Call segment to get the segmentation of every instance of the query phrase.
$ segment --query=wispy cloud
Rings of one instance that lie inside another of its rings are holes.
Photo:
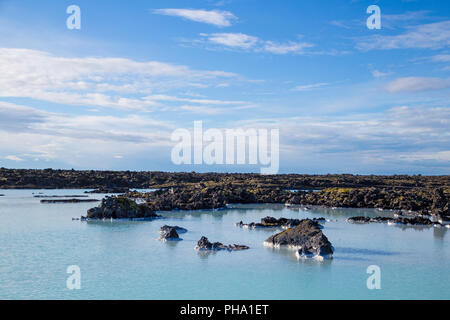
[[[357,44],[357,48],[362,51],[366,51],[378,49],[378,50],[407,49],[416,48],[439,49],[450,46],[450,20],[427,24],[407,28],[407,31],[397,35],[391,36],[385,36],[377,35],[363,39]]]
[[[231,26],[234,21],[238,18],[230,12],[226,11],[212,10],[185,9],[157,9],[152,12],[158,14],[172,16],[182,17],[189,20],[197,22],[205,23],[213,25],[220,27],[226,27]]]
[[[439,54],[441,55],[436,55],[431,58],[432,61],[435,62],[450,62],[450,54]]]
[[[210,42],[230,47],[234,47],[239,48],[248,49],[255,46],[259,40],[257,37],[251,36],[241,33],[213,33],[215,34],[208,35],[204,34]]]
[[[19,162],[24,160],[14,155],[9,155],[2,158],[5,158],[3,159]]]
[[[297,86],[292,90],[296,91],[308,91],[319,88],[324,87],[329,85],[329,83],[318,83],[314,84],[302,85]]]
[[[47,112],[25,106],[0,102],[0,142],[2,153],[16,155],[3,158],[14,161],[35,159],[48,160],[55,160],[78,165],[77,161],[82,158],[88,163],[87,158],[91,156],[97,158],[102,154],[106,157],[113,158],[117,153],[119,143],[121,154],[146,151],[150,148],[154,148],[170,145],[170,132],[174,129],[173,125],[167,122],[154,120],[150,117],[133,115],[121,116],[93,115],[81,115]],[[16,126],[7,125],[13,119]]]
[[[433,165],[437,165],[442,173],[442,167],[447,166],[446,172],[448,172],[450,136],[441,133],[448,130],[450,123],[450,108],[433,108],[400,106],[375,114],[363,114],[341,117],[300,117],[276,119],[259,119],[243,121],[238,124],[244,127],[256,127],[279,128],[282,152],[282,158],[295,162],[301,159],[305,161],[322,162],[328,170],[333,164],[334,159],[344,160],[349,158],[353,160],[352,170],[359,166],[374,164],[385,168],[391,165],[401,170],[403,165],[415,162],[418,167],[428,168]]]
[[[437,90],[441,89],[450,88],[450,79],[446,79],[425,77],[402,77],[404,78],[399,78],[387,84],[385,88],[388,92],[393,93],[416,92],[433,90]]]
[[[371,71],[372,74],[374,78],[380,78],[385,77],[391,74],[391,72],[382,72],[378,70],[375,69]]]
[[[383,12],[381,17],[383,29],[392,29],[403,28],[411,25],[412,24],[423,23],[430,20],[435,18],[431,15],[431,11],[425,10],[420,10],[418,11],[410,11],[398,14],[389,14]],[[366,21],[363,19],[353,19],[351,20],[334,20],[330,21],[330,24],[341,28],[349,29],[366,28]]]
[[[248,104],[248,102],[242,101],[223,100],[203,99],[198,99],[178,97],[176,96],[163,95],[159,94],[161,95],[152,95],[144,97],[144,100],[151,101],[163,101],[174,102],[172,101],[181,102],[185,102],[197,104],[220,105],[237,105]]]
[[[203,33],[199,34],[206,39],[208,43],[219,45],[230,48],[256,52],[265,52],[282,55],[289,54],[303,54],[308,53],[304,50],[315,46],[313,43],[294,41],[283,42],[279,42],[268,40],[263,40],[257,37],[241,33],[219,33],[207,34]]]
[[[303,42],[298,42],[290,41],[286,43],[278,43],[271,41],[266,41],[264,47],[264,51],[270,52],[276,54],[290,54],[288,53],[299,54],[304,53],[304,49],[314,47],[314,45],[309,43]]]
[[[207,87],[223,83],[224,79],[239,78],[237,74],[220,71],[209,71],[195,70],[186,66],[169,64],[157,61],[139,62],[125,58],[103,57],[67,58],[36,50],[0,48],[0,97],[30,98],[54,103],[94,107],[107,107],[125,110],[150,111],[159,105],[156,101],[143,98],[150,92],[165,92],[171,89]]]

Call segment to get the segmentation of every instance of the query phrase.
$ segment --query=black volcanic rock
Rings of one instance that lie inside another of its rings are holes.
[[[114,193],[121,194],[126,193],[130,191],[128,187],[103,187],[91,191],[87,191],[84,193]]]
[[[347,219],[348,222],[353,223],[388,223],[392,224],[415,225],[433,225],[433,223],[430,219],[422,217],[417,216],[411,217],[403,217],[401,216],[396,218],[384,217],[370,217],[358,216],[356,217],[351,217]]]
[[[211,243],[206,237],[202,236],[200,240],[198,242],[195,248],[197,250],[220,251],[219,250],[237,251],[249,249],[249,247],[244,245],[235,245],[237,244],[229,245],[225,245],[219,242],[217,242]]]
[[[160,233],[164,233],[171,229],[175,229],[177,233],[186,233],[188,230],[184,228],[177,226],[171,226],[165,225],[161,227],[159,231]]]
[[[272,217],[268,216],[261,219],[261,222],[259,223],[252,222],[248,224],[244,224],[241,220],[239,223],[236,223],[236,226],[244,228],[252,229],[261,228],[269,228],[276,227],[289,228],[294,227],[300,224],[302,220],[298,219],[279,218],[279,219]],[[313,218],[312,221],[316,223],[319,228],[323,227],[319,225],[318,222],[323,222],[326,220],[323,218]]]
[[[300,258],[331,258],[334,250],[331,244],[319,228],[317,223],[309,219],[304,219],[296,227],[283,231],[268,238],[265,242],[266,245],[273,247],[281,247],[283,246],[297,249],[297,256]]]
[[[40,200],[40,203],[51,203],[55,204],[60,203],[73,203],[92,202],[97,202],[101,200],[93,199],[79,199],[73,198],[75,199],[44,199]]]
[[[178,234],[175,228],[169,228],[164,231],[166,232],[163,232],[160,238],[160,240],[168,241],[173,240],[181,240],[181,239]]]
[[[37,198],[87,198],[90,196],[86,195],[35,195],[32,197]]]
[[[123,197],[105,197],[101,203],[98,207],[92,208],[87,211],[87,219],[147,219],[156,218],[161,217],[154,213],[152,209],[145,204],[138,204],[133,200]]]

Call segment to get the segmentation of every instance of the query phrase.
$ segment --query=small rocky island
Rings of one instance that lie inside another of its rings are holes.
[[[114,196],[112,197],[105,197],[101,202],[99,206],[92,208],[87,211],[87,216],[80,219],[85,220],[92,220],[115,219],[123,219],[138,220],[153,219],[161,217],[155,213],[147,204],[137,204],[134,200],[124,197]]]
[[[185,233],[188,231],[188,230],[182,227],[176,226],[171,226],[165,225],[161,227],[159,231],[161,233],[165,233],[171,229],[175,229],[175,230],[178,234]]]
[[[178,241],[182,240],[179,236],[179,235],[175,227],[165,226],[166,228],[161,232],[160,230],[161,235],[159,239],[163,241]]]
[[[313,258],[321,260],[333,258],[332,257],[334,250],[332,245],[319,227],[318,222],[308,219],[303,219],[296,227],[283,231],[268,238],[265,242],[266,246],[278,248],[285,247],[297,250],[296,254],[298,258],[307,259]]]
[[[225,245],[219,242],[217,242],[211,243],[206,237],[202,236],[200,240],[198,242],[195,248],[195,250],[204,251],[217,251],[221,250],[234,251],[238,251],[245,250],[249,249],[249,247],[244,245],[235,245],[237,244],[229,245]]]
[[[357,216],[348,218],[347,221],[351,223],[361,224],[370,223],[382,223],[403,225],[420,226],[434,226],[432,225],[438,226],[444,223],[437,221],[433,221],[426,217],[417,215],[413,215],[405,216],[401,213],[397,213],[392,217],[380,217],[382,216],[375,217]]]
[[[244,224],[241,220],[239,223],[236,223],[236,226],[243,228],[251,229],[262,228],[268,228],[281,227],[286,229],[294,227],[300,224],[302,220],[298,219],[279,218],[279,219],[272,217],[268,216],[261,219],[261,222],[259,223],[252,222],[248,224]],[[318,222],[326,222],[325,218],[314,218],[311,220]]]

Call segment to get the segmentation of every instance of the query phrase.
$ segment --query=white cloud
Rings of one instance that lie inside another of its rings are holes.
[[[309,48],[315,46],[309,43],[301,42],[296,42],[290,41],[286,43],[276,43],[272,41],[266,41],[264,48],[265,51],[270,52],[276,54],[287,54],[289,53],[300,54],[304,53],[304,48]]]
[[[183,98],[174,96],[164,95],[160,95],[162,94],[158,95],[152,95],[144,97],[144,100],[149,101],[166,101],[170,102],[172,101],[181,102],[185,102],[197,104],[220,105],[239,105],[246,104],[249,102],[241,101],[218,100],[207,99],[203,99]]]
[[[432,57],[432,61],[435,62],[450,62],[450,54],[439,54],[441,55],[436,55]]]
[[[378,78],[384,77],[389,75],[392,73],[388,72],[382,72],[378,70],[374,69],[376,70],[372,70],[371,72],[373,76],[373,77]]]
[[[381,169],[392,168],[395,163],[400,169],[404,163],[423,163],[427,169],[432,164],[443,166],[448,163],[450,136],[443,133],[448,131],[450,124],[450,109],[400,106],[384,112],[336,117],[315,116],[286,118],[256,119],[244,121],[231,121],[222,125],[228,128],[280,128],[281,157],[297,163],[301,159],[309,164],[323,161],[323,166],[330,170],[337,164],[342,171],[343,163],[338,164],[337,158],[347,162],[351,157],[353,171],[364,163],[377,164]],[[58,162],[63,166],[72,167],[106,168],[115,166],[121,157],[132,160],[148,157],[153,160],[170,159],[170,150],[174,143],[170,141],[171,132],[177,127],[169,123],[154,120],[150,117],[136,116],[73,115],[44,112],[28,107],[4,103],[0,103],[0,150],[2,154],[28,161],[40,160]],[[203,114],[218,114],[222,108],[211,108],[206,105],[182,105],[182,110]],[[4,125],[12,120],[17,124],[9,127]]]
[[[171,89],[207,87],[222,83],[224,79],[237,78],[237,74],[220,71],[210,71],[194,70],[186,66],[170,64],[156,61],[139,62],[129,59],[104,57],[69,58],[56,56],[46,52],[24,49],[0,48],[0,97],[12,97],[29,98],[56,103],[94,107],[109,107],[126,110],[152,110],[159,105],[153,101],[141,99],[150,92],[166,91]]]
[[[248,49],[254,46],[258,41],[258,37],[251,36],[241,33],[215,33],[208,36],[208,40],[211,42],[231,47],[236,47],[241,48]]]
[[[201,36],[205,37],[208,42],[214,44],[236,49],[251,50],[255,52],[268,52],[274,54],[305,54],[305,49],[314,47],[314,44],[303,42],[290,41],[283,43],[284,42],[266,41],[257,37],[241,33],[220,33],[206,34],[202,33]]]
[[[202,106],[188,105],[184,105],[179,107],[179,109],[186,111],[188,111],[194,113],[208,115],[216,115],[224,112],[225,110],[222,108],[214,108]]]
[[[17,154],[21,157],[9,156],[9,160],[19,161],[19,159],[24,161],[38,159],[47,161],[56,160],[67,164],[79,166],[82,160],[89,166],[89,158],[96,157],[97,165],[101,167],[103,159],[115,159],[122,154],[128,155],[147,152],[151,149],[170,146],[170,135],[175,127],[171,123],[155,120],[150,117],[133,115],[123,116],[89,115],[80,115],[46,112],[28,107],[0,102],[0,149],[3,154]],[[7,124],[13,122],[12,126]]]
[[[373,113],[339,117],[302,117],[271,119],[258,119],[242,121],[234,125],[246,128],[278,128],[284,157],[295,161],[304,156],[315,161],[323,160],[328,170],[333,164],[333,159],[352,159],[352,170],[356,170],[356,165],[361,165],[364,161],[373,162],[381,161],[396,162],[401,164],[414,158],[418,160],[429,160],[448,165],[448,157],[450,142],[450,135],[444,134],[450,126],[450,108],[433,108],[401,106],[389,109],[385,112],[374,114]],[[390,165],[377,163],[385,170]],[[409,155],[410,159],[405,159],[404,155]]]
[[[19,162],[24,160],[14,155],[9,155],[2,158],[5,158],[3,159]]]
[[[409,11],[404,13],[398,14],[387,14],[382,11],[382,29],[394,29],[402,27],[409,26],[413,23],[433,19],[430,15],[431,11],[421,10],[419,11]],[[366,27],[366,21],[363,19],[354,19],[352,20],[334,20],[330,21],[330,24],[339,27],[347,29]]]
[[[367,51],[377,49],[383,50],[398,49],[420,48],[437,49],[448,47],[450,44],[450,20],[447,21],[425,24],[413,27],[408,27],[406,32],[392,36],[385,36],[377,35],[363,39],[357,44],[357,48],[363,51]]]
[[[315,83],[317,84],[300,85],[295,87],[293,90],[298,91],[308,91],[319,88],[330,85],[328,84],[330,83]]]
[[[387,84],[385,88],[388,92],[392,93],[413,92],[418,92],[423,91],[444,89],[450,87],[450,80],[446,79],[426,77],[402,77],[404,78],[399,78]]]
[[[180,9],[157,9],[152,12],[157,14],[182,17],[192,21],[210,24],[221,27],[226,27],[231,26],[233,21],[237,20],[237,17],[230,12],[225,11],[211,10]]]

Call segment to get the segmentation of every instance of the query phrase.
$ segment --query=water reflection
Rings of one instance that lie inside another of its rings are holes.
[[[434,238],[441,240],[443,240],[445,237],[446,233],[448,229],[449,228],[443,227],[434,227],[433,232],[433,233]]]
[[[387,251],[383,250],[379,250],[360,248],[342,247],[339,247],[335,248],[335,254],[337,253],[341,254],[341,253],[345,254],[364,255],[380,255],[385,256],[398,255],[401,253],[399,252]]]
[[[295,261],[301,264],[310,265],[330,266],[332,262],[333,259],[299,259],[296,255],[297,250],[292,248],[282,247],[277,247],[265,246],[266,249],[275,253],[291,261]]]

